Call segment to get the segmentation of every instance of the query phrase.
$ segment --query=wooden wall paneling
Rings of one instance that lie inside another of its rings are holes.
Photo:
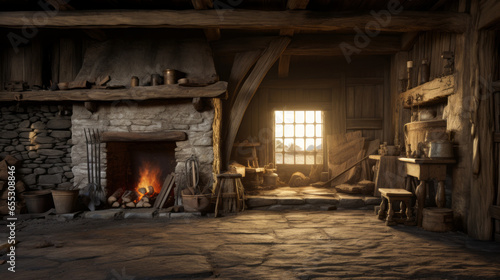
[[[60,56],[59,61],[60,65],[59,74],[59,82],[69,82],[74,80],[78,74],[82,65],[83,60],[82,51],[81,45],[79,40],[68,38],[60,38],[60,45],[59,54]]]
[[[392,57],[391,65],[391,76],[390,74],[391,82],[390,88],[391,94],[391,110],[393,113],[392,123],[394,131],[394,145],[404,145],[403,128],[404,123],[403,117],[410,114],[406,112],[403,108],[402,102],[400,101],[399,96],[403,90],[401,82],[401,79],[406,79],[407,75],[406,67],[406,63],[408,59],[408,52],[399,52]]]
[[[10,61],[10,68],[9,75],[7,79],[7,81],[24,81],[25,77],[24,72],[24,55],[26,48],[27,47],[21,47],[17,53],[11,48],[8,49],[8,57]]]
[[[43,84],[42,78],[43,64],[42,66],[43,60],[43,46],[41,41],[37,39],[33,39],[31,43],[27,48],[25,52],[24,65],[25,77],[26,81],[31,86],[35,85],[42,86]]]
[[[383,100],[383,104],[380,106],[382,109],[382,112],[379,113],[382,114],[384,124],[383,127],[383,136],[380,142],[387,142],[394,145],[394,128],[392,125],[392,114],[394,114],[391,104],[392,97],[391,99],[390,82],[390,71],[386,69],[384,72],[384,84],[379,86],[378,92],[381,92],[382,98],[378,99]]]
[[[52,83],[58,83],[60,82],[59,78],[60,66],[60,45],[59,41],[55,42],[52,42],[51,45],[52,52],[51,53],[51,79]]]
[[[289,37],[281,37],[272,41],[259,59],[251,72],[239,91],[232,109],[231,110],[229,119],[230,123],[229,128],[227,131],[225,146],[226,144],[225,162],[228,163],[230,156],[233,144],[244,114],[251,100],[265,76],[272,66],[275,63],[291,41]]]

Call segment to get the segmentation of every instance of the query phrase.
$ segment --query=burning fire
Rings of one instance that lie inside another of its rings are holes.
[[[147,162],[143,164],[140,170],[140,176],[139,181],[135,189],[136,192],[139,196],[137,201],[140,201],[143,196],[139,191],[140,188],[144,188],[147,190],[150,185],[154,188],[155,193],[159,193],[161,189],[160,176],[161,171],[159,167]]]

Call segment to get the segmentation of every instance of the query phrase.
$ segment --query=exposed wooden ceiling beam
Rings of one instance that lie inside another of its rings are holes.
[[[485,28],[498,27],[495,29],[499,29],[500,21],[500,1],[496,0],[484,0],[486,1],[481,1],[480,8],[479,24],[478,28],[481,29]]]
[[[76,10],[74,7],[69,4],[64,0],[46,0],[44,1],[53,6],[55,10],[60,11],[72,11]],[[83,32],[89,36],[89,37],[98,41],[105,41],[107,38],[106,32],[101,29],[84,29]]]
[[[287,3],[287,8],[291,10],[295,10],[306,9],[307,6],[309,2],[309,0],[288,0]]]
[[[415,32],[410,32],[404,33],[401,37],[401,50],[406,51],[410,50],[413,46],[417,40],[420,34],[421,33],[417,31]]]
[[[413,32],[408,32],[403,34],[401,38],[401,50],[406,51],[410,50],[413,46],[417,40],[420,34],[420,31],[415,31]],[[434,11],[440,8],[445,4],[451,0],[439,0],[435,2],[435,4],[428,10],[430,11]]]
[[[331,56],[340,56],[344,55],[341,48],[339,47],[341,43],[347,43],[355,47],[354,41],[355,35],[332,35],[328,36],[320,35],[296,35],[283,53],[283,55],[308,55]],[[245,37],[219,41],[212,44],[212,48],[215,54],[222,55],[229,55],[240,52],[265,49],[271,40],[277,37],[269,36],[263,36],[261,37]],[[379,35],[371,39],[370,43],[364,48],[360,49],[360,55],[392,54],[400,51],[400,36]]]
[[[205,28],[240,29],[276,29],[289,28],[301,30],[333,31],[337,30],[353,32],[354,27],[374,26],[377,21],[375,17],[368,12],[359,13],[333,13],[310,11],[278,11],[232,10],[225,11],[222,19],[215,9],[207,10],[109,10],[83,11],[61,11],[52,17],[48,17],[43,26],[37,26],[32,19],[37,18],[37,12],[32,11],[10,12],[0,12],[0,26],[14,28],[32,27],[55,28],[129,28],[133,27],[142,28]],[[379,31],[406,32],[432,30],[461,33],[465,31],[470,16],[464,13],[446,12],[426,12],[404,11],[396,15],[392,15],[391,20],[379,25]]]
[[[268,47],[264,51],[254,67],[242,85],[236,97],[235,102],[230,111],[229,127],[225,132],[225,162],[228,163],[236,136],[245,112],[253,97],[267,73],[283,52],[291,41],[289,37],[279,37],[271,41]]]
[[[203,30],[207,39],[208,42],[219,40],[221,37],[220,29],[218,28],[207,28]],[[211,0],[191,0],[194,9],[199,10],[205,10],[213,8],[213,1]]]

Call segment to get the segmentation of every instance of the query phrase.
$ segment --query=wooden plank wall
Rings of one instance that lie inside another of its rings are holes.
[[[258,149],[259,164],[262,166],[274,161],[273,154],[273,110],[323,110],[325,114],[325,135],[357,130],[362,130],[364,137],[375,139],[375,138],[392,143],[394,138],[391,123],[392,113],[391,115],[388,67],[388,63],[367,63],[367,67],[350,66],[345,68],[339,67],[336,72],[332,72],[329,78],[323,78],[318,69],[309,69],[312,75],[318,75],[317,78],[303,78],[277,79],[271,76],[265,79],[249,106],[246,112],[235,141],[259,141],[262,145]],[[292,60],[290,72],[296,71]]]
[[[451,51],[455,52],[455,34],[439,32],[425,32],[420,35],[414,46],[408,53],[408,60],[412,60],[414,62],[414,66],[412,74],[412,87],[416,87],[418,84],[419,71],[422,60],[427,59],[430,65],[430,80],[444,75],[445,71],[444,67],[446,64],[446,60],[442,59],[441,55],[443,51]]]
[[[0,67],[0,85],[9,81],[23,81],[28,83],[31,88],[34,85],[43,86],[50,86],[50,81],[56,82],[69,81],[73,81],[80,70],[87,41],[77,38],[57,38],[49,41],[42,35],[34,37],[28,44],[19,47],[17,53],[13,48],[7,47],[0,49],[0,57],[2,64]]]

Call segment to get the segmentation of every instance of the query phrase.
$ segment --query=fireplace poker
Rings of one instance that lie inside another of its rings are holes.
[[[91,182],[91,170],[90,159],[89,146],[90,130],[89,132],[89,136],[87,136],[87,129],[84,129],[85,136],[86,140],[86,144],[87,160],[87,166],[88,184],[92,183]]]

